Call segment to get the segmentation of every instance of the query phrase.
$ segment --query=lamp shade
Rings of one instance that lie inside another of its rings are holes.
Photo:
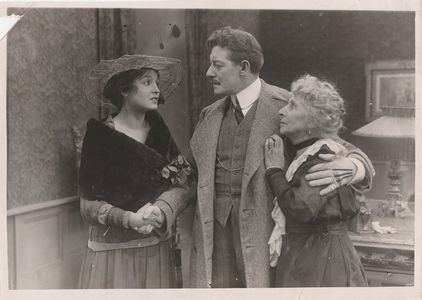
[[[357,136],[367,137],[382,138],[415,138],[415,117],[401,117],[385,115],[373,121],[354,131],[353,130],[353,134]]]

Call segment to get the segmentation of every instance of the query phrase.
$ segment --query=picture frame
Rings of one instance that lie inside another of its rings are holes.
[[[391,61],[379,61],[367,63],[365,67],[366,83],[366,109],[365,118],[368,123],[385,114],[384,112],[393,110],[408,111],[414,111],[415,107],[415,60],[395,60]]]

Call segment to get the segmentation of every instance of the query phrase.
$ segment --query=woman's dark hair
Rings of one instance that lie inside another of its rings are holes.
[[[141,78],[147,71],[152,70],[156,70],[148,68],[144,68],[140,69],[132,69],[125,71],[119,73],[112,76],[107,82],[104,88],[103,93],[104,97],[108,99],[120,110],[122,107],[124,102],[123,93],[128,93],[132,92],[135,87],[133,83],[137,79]],[[159,104],[164,103],[164,100],[160,93],[159,100]]]
[[[253,74],[258,74],[260,71],[264,63],[263,51],[260,45],[253,35],[241,29],[237,29],[229,27],[224,27],[213,32],[209,37],[206,43],[208,51],[211,51],[216,45],[222,48],[227,47],[231,52],[230,59],[239,65],[244,59],[250,62],[250,69]]]

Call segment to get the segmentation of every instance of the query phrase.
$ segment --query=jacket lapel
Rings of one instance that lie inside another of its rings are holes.
[[[222,99],[214,106],[200,123],[196,129],[190,141],[191,150],[197,166],[198,171],[201,176],[198,180],[198,186],[204,186],[213,183],[214,179],[214,173],[216,154],[218,139],[224,113],[228,97]]]
[[[276,105],[278,100],[274,100],[268,85],[262,80],[262,84],[261,93],[257,104],[257,108],[250,135],[248,145],[245,162],[244,176],[242,182],[242,195],[243,195],[252,177],[259,167],[264,158],[264,148],[265,140],[278,130],[279,123],[279,119],[277,114],[279,107]]]

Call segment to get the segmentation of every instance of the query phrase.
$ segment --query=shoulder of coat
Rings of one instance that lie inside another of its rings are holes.
[[[266,83],[267,82],[263,81],[263,88],[266,89],[267,93],[271,95],[272,99],[275,100],[280,101],[286,104],[287,104],[292,94],[288,91],[280,87]]]
[[[210,112],[214,110],[219,108],[223,103],[225,101],[226,97],[222,97],[224,98],[218,99],[218,100],[203,108],[201,112],[201,115],[205,115]]]

